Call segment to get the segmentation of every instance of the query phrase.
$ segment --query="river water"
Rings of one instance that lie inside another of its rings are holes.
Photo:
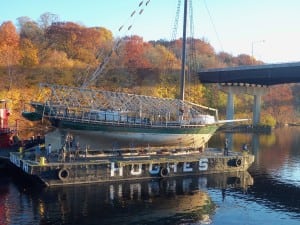
[[[222,147],[225,136],[229,139],[231,149],[239,150],[243,143],[247,143],[251,152],[256,156],[255,164],[246,173],[174,178],[159,180],[150,180],[87,185],[71,186],[55,188],[41,188],[29,186],[18,177],[4,171],[0,172],[0,225],[11,224],[109,224],[179,224],[183,225],[192,224],[213,224],[217,225],[232,224],[244,225],[270,224],[274,225],[289,224],[299,224],[300,220],[300,150],[299,145],[300,127],[288,127],[274,130],[271,135],[231,134],[217,133],[208,144],[212,147]]]

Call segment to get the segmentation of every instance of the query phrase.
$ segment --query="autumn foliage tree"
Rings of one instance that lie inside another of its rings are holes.
[[[29,39],[25,38],[20,40],[20,52],[21,58],[20,62],[22,66],[27,67],[33,67],[37,65],[38,65],[39,61],[38,52],[39,54],[38,48],[35,46],[33,44]]]
[[[274,88],[270,88],[269,92],[268,94],[264,96],[264,109],[267,114],[271,115],[275,118],[276,118],[278,125],[282,125],[290,121],[295,118],[295,109],[293,103],[293,95],[291,85],[286,84],[284,85],[278,85],[278,86]]]
[[[16,75],[14,70],[20,59],[19,42],[20,39],[18,34],[14,25],[11,21],[7,21],[9,22],[4,22],[0,27],[0,66],[6,69],[6,76],[2,76],[3,83],[7,85],[4,86],[9,90],[11,89],[12,85],[13,82],[16,81]]]
[[[124,65],[128,68],[132,69],[143,68],[148,68],[150,67],[150,63],[146,57],[145,58],[145,54],[146,50],[151,46],[149,44],[144,42],[142,37],[136,36],[133,36],[126,38],[125,42],[124,51]]]
[[[88,28],[79,25],[72,22],[56,22],[47,28],[45,35],[47,42],[49,48],[65,52],[69,58],[82,61],[88,63],[95,64],[98,56],[99,50],[103,45],[107,53],[109,47],[104,45],[109,44],[111,47],[112,37],[112,33],[104,28]]]

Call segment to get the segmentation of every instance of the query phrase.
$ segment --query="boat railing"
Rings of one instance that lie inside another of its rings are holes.
[[[154,115],[149,115],[143,118],[136,116],[128,114],[121,114],[120,112],[116,111],[95,110],[95,111],[89,109],[81,108],[82,109],[74,108],[68,108],[68,107],[52,103],[53,104],[48,105],[44,105],[43,115],[50,119],[55,119],[75,122],[93,124],[99,124],[116,126],[129,127],[154,128],[195,128],[213,124],[211,121],[205,121],[205,113],[203,119],[199,118],[201,120],[184,120],[174,121],[160,118],[156,120]],[[150,120],[150,117],[154,118],[154,120]]]
[[[132,127],[153,128],[193,128],[202,127],[207,125],[209,125],[204,123],[196,124],[192,124],[180,123],[179,121],[161,122],[149,122],[151,123],[145,122],[139,122],[125,121],[115,120],[111,121],[105,120],[100,120],[95,118],[81,117],[69,115],[67,116],[64,114],[60,114],[56,113],[58,114],[51,114],[46,117],[51,118],[63,120],[68,121],[85,123],[92,124],[99,124],[117,126],[128,127]]]

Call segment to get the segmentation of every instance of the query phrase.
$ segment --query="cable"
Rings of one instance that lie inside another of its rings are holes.
[[[206,0],[202,0],[204,1],[204,4],[210,19],[210,21],[212,25],[218,41],[222,51],[224,51],[223,48],[223,46],[218,34],[216,27],[214,23],[209,9],[207,5]]]

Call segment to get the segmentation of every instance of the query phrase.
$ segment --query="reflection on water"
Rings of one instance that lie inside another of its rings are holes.
[[[299,147],[300,141],[299,137],[300,133],[300,127],[286,127],[284,128],[276,129],[269,135],[245,134],[232,134],[232,150],[239,151],[243,143],[248,143],[251,151],[256,157],[254,164],[250,167],[249,172],[254,178],[254,184],[248,191],[248,197],[252,200],[260,203],[260,207],[264,206],[266,211],[264,213],[269,213],[270,209],[276,211],[275,216],[281,217],[275,222],[273,221],[268,223],[279,224],[285,220],[290,221],[284,224],[294,224],[295,221],[289,217],[300,219],[300,154]],[[211,145],[220,146],[222,145],[222,141],[225,137],[225,134],[216,134],[210,143]]]
[[[271,174],[279,180],[280,180],[283,182],[294,185],[300,188],[300,164],[299,159],[290,159],[289,161],[284,163],[280,169],[281,170],[275,170],[271,171]],[[292,170],[290,169],[293,168]]]
[[[26,224],[33,221],[33,224],[172,224],[211,223],[211,217],[216,210],[216,206],[207,192],[207,188],[213,187],[219,189],[221,194],[227,188],[240,188],[246,190],[249,186],[253,184],[253,180],[249,173],[241,173],[200,176],[182,177],[166,179],[108,183],[59,187],[42,189],[29,187],[22,183],[18,183],[14,188],[2,186],[9,190],[7,193],[3,192],[0,199],[4,199],[5,203],[0,205],[0,211],[3,215],[1,224],[17,224],[21,223]]]

